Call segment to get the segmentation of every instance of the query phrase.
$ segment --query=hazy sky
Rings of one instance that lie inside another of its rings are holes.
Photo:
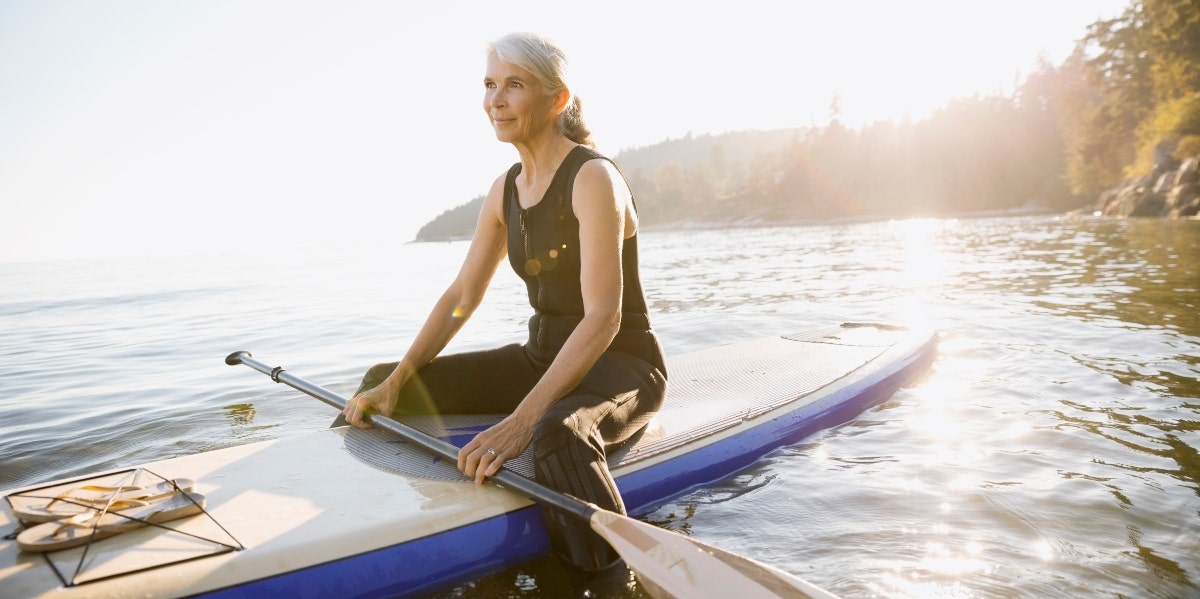
[[[0,0],[0,261],[119,255],[165,255],[228,250],[281,251],[302,245],[337,243],[373,247],[408,241],[429,218],[483,193],[517,154],[495,140],[481,108],[486,43],[512,30],[536,31],[554,38],[571,56],[573,86],[601,150],[609,154],[688,134],[826,124],[834,92],[841,96],[844,122],[853,126],[881,119],[922,118],[954,97],[1008,90],[1043,57],[1059,65],[1091,22],[1119,14],[1128,0],[891,1],[691,2],[453,2],[250,0],[165,2],[157,0]]]

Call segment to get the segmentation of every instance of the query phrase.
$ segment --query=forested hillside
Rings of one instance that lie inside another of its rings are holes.
[[[826,126],[802,130],[750,131],[684,137],[641,148],[626,149],[613,157],[630,182],[646,225],[805,222],[835,218],[887,218],[948,215],[1023,208],[1065,211],[1095,204],[1101,192],[1154,170],[1177,167],[1180,159],[1200,153],[1200,0],[1134,0],[1120,17],[1092,24],[1081,36],[1074,53],[1061,65],[1042,64],[1019,83],[1012,93],[954,99],[928,117],[916,122],[878,122],[858,129],[842,126],[835,102]],[[443,214],[420,231],[418,241],[470,236],[482,197]]]

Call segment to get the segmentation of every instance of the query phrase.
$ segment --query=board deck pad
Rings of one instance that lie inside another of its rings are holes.
[[[609,465],[616,475],[622,467],[662,452],[668,451],[782,407],[840,379],[883,353],[907,334],[908,330],[884,325],[849,323],[835,327],[723,346],[667,359],[668,393],[658,414],[643,432],[609,456]],[[345,436],[345,446],[351,454],[374,467],[399,474],[437,480],[470,481],[451,461],[432,455],[382,430],[350,428]],[[443,416],[407,416],[398,420],[423,432],[459,446],[502,419],[503,415],[451,415]],[[505,463],[506,467],[530,478],[534,473],[531,448],[515,459]]]

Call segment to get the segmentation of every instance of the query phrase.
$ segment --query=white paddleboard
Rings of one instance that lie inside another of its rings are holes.
[[[418,595],[534,558],[548,548],[538,509],[527,499],[492,485],[476,486],[447,463],[382,433],[343,427],[145,464],[142,471],[121,471],[6,492],[0,507],[0,535],[21,529],[11,509],[84,484],[119,484],[138,474],[143,482],[184,478],[194,480],[194,490],[206,498],[206,513],[121,534],[86,546],[43,555],[20,552],[14,540],[0,541],[0,597],[207,597]],[[728,476],[776,448],[852,418],[922,373],[937,349],[934,332],[873,324],[847,324],[820,330],[719,347],[668,359],[669,393],[663,409],[643,434],[610,457],[610,464],[631,514],[642,513],[693,487]],[[499,417],[406,418],[405,423],[460,445]],[[532,473],[528,458],[513,464],[515,470]]]

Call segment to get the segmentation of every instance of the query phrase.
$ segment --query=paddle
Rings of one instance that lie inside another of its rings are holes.
[[[780,570],[661,528],[606,510],[554,490],[505,468],[491,478],[506,488],[516,491],[537,502],[588,522],[591,528],[607,540],[637,575],[642,585],[655,597],[694,598],[702,597],[748,599],[761,597],[834,598],[832,594]],[[348,401],[339,395],[276,367],[272,368],[252,358],[250,352],[240,351],[229,355],[225,360],[228,365],[243,364],[270,376],[276,383],[283,383],[339,409],[343,409]],[[375,415],[368,417],[371,423],[448,460],[457,461],[459,448],[387,417]]]

